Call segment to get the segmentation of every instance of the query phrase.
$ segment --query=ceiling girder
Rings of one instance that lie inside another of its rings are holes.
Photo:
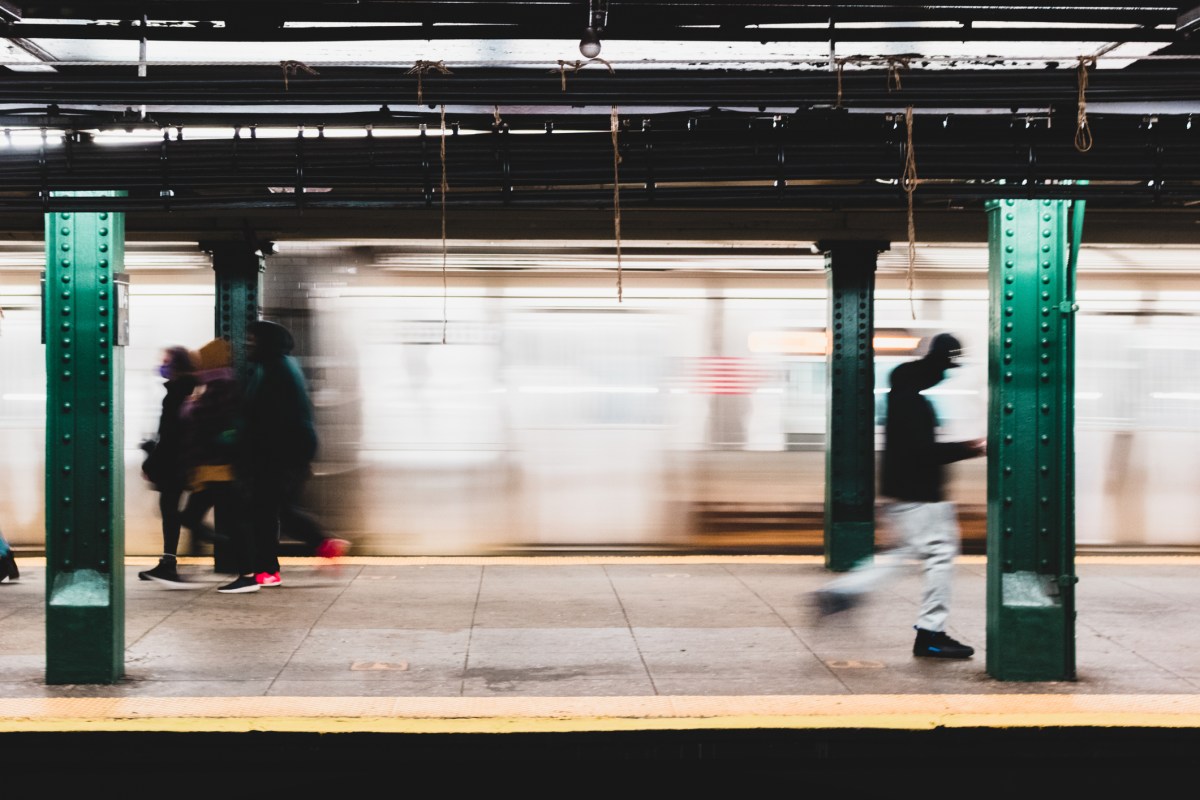
[[[222,140],[165,139],[155,144],[113,145],[70,136],[62,146],[0,149],[0,209],[112,208],[406,207],[435,204],[441,179],[440,137],[431,133],[406,137],[323,138],[310,132],[290,139],[240,137]],[[898,181],[905,161],[906,128],[900,115],[819,114],[776,120],[676,120],[670,125],[648,126],[635,117],[618,134],[623,205],[803,206],[811,202],[903,206],[907,199]],[[1085,153],[1075,148],[1071,127],[1040,120],[987,116],[928,118],[916,119],[913,134],[921,203],[960,204],[1005,194],[1042,197],[1084,197],[1097,203],[1178,206],[1200,201],[1200,130],[1193,130],[1187,117],[1096,116],[1091,122],[1095,145]],[[501,128],[487,135],[450,135],[446,144],[447,203],[457,205],[547,204],[592,207],[612,202],[613,142],[609,132],[518,135]],[[55,192],[125,190],[130,197],[117,201],[62,198]]]
[[[283,111],[296,106],[413,106],[419,97],[427,107],[466,105],[512,107],[645,107],[802,109],[838,104],[839,80],[833,71],[638,70],[608,71],[602,66],[537,69],[456,68],[446,64],[449,74],[431,71],[419,76],[406,69],[332,67],[287,75],[280,67],[227,67],[155,68],[143,79],[130,67],[10,75],[0,82],[0,104],[32,107],[89,105],[206,106],[260,106]],[[1080,94],[1075,64],[1044,70],[1006,69],[962,71],[924,68],[918,60],[902,71],[902,88],[895,90],[892,73],[885,69],[845,69],[841,79],[840,103],[847,108],[1024,109],[1075,108]],[[1136,103],[1152,111],[1172,109],[1166,105],[1200,101],[1200,62],[1160,62],[1121,70],[1092,70],[1087,79],[1087,103]],[[247,121],[256,113],[268,118],[271,110],[247,112]]]

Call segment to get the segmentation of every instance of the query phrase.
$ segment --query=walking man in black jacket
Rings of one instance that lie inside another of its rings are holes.
[[[894,576],[914,560],[920,564],[925,579],[913,651],[915,656],[941,658],[970,658],[975,650],[951,638],[944,630],[949,611],[954,560],[959,551],[959,530],[955,505],[944,498],[944,465],[985,454],[986,439],[958,442],[939,442],[936,437],[937,419],[932,405],[922,392],[941,382],[947,369],[959,366],[961,343],[953,336],[944,332],[934,337],[924,358],[898,365],[892,372],[887,408],[881,494],[894,500],[886,508],[886,517],[899,545],[864,562],[818,591],[814,602],[821,617],[851,608],[883,581]]]

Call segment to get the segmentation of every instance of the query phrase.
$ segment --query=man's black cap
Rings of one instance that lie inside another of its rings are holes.
[[[962,346],[960,341],[954,336],[948,333],[942,333],[935,336],[932,340],[926,357],[932,360],[943,360],[949,369],[961,366],[960,361],[962,354]]]

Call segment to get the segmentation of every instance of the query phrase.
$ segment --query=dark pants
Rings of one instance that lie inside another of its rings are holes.
[[[281,534],[303,542],[315,548],[327,537],[318,521],[298,505],[308,476],[308,470],[283,470],[264,470],[254,475],[251,490],[251,516],[254,572],[274,573],[280,570],[278,559],[279,539]]]
[[[159,506],[162,524],[163,553],[172,556],[177,556],[181,523],[180,501],[185,490],[183,485],[159,487]]]
[[[191,532],[194,543],[198,541],[214,542],[215,567],[217,572],[234,572],[249,571],[251,560],[247,534],[242,530],[245,526],[245,517],[237,490],[232,482],[216,482],[205,484],[203,489],[191,493],[180,515],[180,524]],[[206,523],[205,518],[209,510],[213,510],[216,529]]]

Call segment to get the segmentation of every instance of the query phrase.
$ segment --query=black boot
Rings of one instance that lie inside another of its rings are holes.
[[[916,628],[917,634],[913,649],[913,656],[950,659],[964,659],[972,657],[974,653],[974,649],[955,640],[942,631],[937,632]]]
[[[20,575],[12,552],[11,550],[0,558],[0,583],[17,581]]]
[[[188,587],[188,583],[177,574],[176,558],[164,556],[155,567],[150,570],[139,572],[139,578],[143,580],[151,580],[172,588]]]

